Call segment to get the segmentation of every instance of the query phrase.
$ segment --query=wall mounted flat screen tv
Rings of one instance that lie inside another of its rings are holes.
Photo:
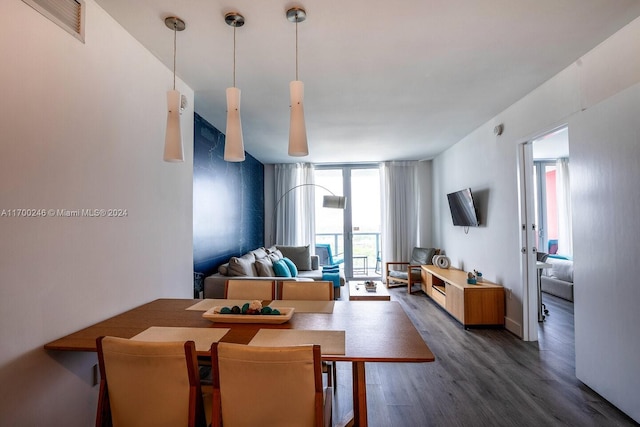
[[[472,195],[471,190],[468,188],[456,192],[450,193],[447,196],[454,226],[470,226],[475,227],[479,226],[479,222],[476,211],[474,201]]]

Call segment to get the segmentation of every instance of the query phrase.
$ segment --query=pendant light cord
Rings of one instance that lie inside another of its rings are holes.
[[[296,42],[295,46],[296,54],[295,52],[296,61],[295,65],[296,69],[296,82],[298,79],[298,20],[296,16],[295,28],[296,34]]]
[[[236,28],[234,25],[233,30],[233,87],[236,87]]]
[[[173,61],[173,90],[175,90],[176,74],[176,53],[177,25],[177,21],[174,21],[174,32]]]

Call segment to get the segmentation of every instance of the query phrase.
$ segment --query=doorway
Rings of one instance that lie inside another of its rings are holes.
[[[562,253],[572,256],[572,230],[571,221],[569,169],[569,151],[568,128],[564,126],[522,144],[521,143],[518,164],[520,201],[522,270],[523,294],[523,340],[535,342],[538,338],[538,324],[544,321],[545,316],[540,285],[540,275],[544,274],[547,264],[542,263],[551,252],[556,256],[559,244],[562,240]]]
[[[327,188],[332,192],[346,196],[347,202],[345,209],[340,211],[321,209],[321,203],[316,200],[316,243],[331,245],[332,253],[339,263],[343,263],[346,278],[369,279],[379,279],[381,274],[381,241],[380,174],[378,165],[370,165],[315,166],[314,182]],[[316,193],[316,198],[322,197]]]

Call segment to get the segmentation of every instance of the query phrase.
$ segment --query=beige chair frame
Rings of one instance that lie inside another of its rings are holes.
[[[330,301],[334,300],[334,285],[332,281],[283,281],[278,283],[278,299],[285,300],[305,300]]]
[[[199,378],[198,365],[194,341],[178,342],[145,342],[113,337],[99,337],[96,341],[100,374],[100,385],[96,421],[96,427],[110,427],[119,420],[129,426],[142,426],[149,425],[169,427],[167,419],[168,412],[174,407],[174,420],[184,418],[184,425],[191,427],[207,427],[207,421]],[[188,403],[187,411],[183,413],[184,407],[175,407],[176,388],[184,387],[184,381],[179,377],[188,378],[188,389],[184,389]],[[158,379],[166,375],[168,371],[175,372],[176,366],[184,370],[184,376],[178,372],[174,378],[177,382],[166,381],[159,387]],[[127,393],[115,401],[121,402],[114,412],[112,406],[118,393]],[[149,378],[142,381],[137,380],[142,368]],[[145,412],[142,407],[159,408]],[[145,400],[148,405],[139,405],[139,399]],[[149,360],[154,362],[149,369]],[[180,364],[180,359],[184,359],[184,364]],[[130,407],[126,404],[131,400]],[[135,395],[135,399],[128,398]]]
[[[317,427],[332,426],[332,393],[330,389],[323,390],[321,367],[321,350],[319,345],[312,345],[277,347],[258,347],[236,344],[215,342],[211,347],[212,378],[213,386],[213,412],[212,427],[230,427],[264,425],[278,425],[275,419],[298,406],[290,401],[300,397],[300,385],[305,381],[294,372],[301,369],[303,364],[313,363],[314,404],[313,425]],[[221,354],[227,353],[226,360],[241,363],[245,360],[250,360],[253,370],[257,367],[267,375],[274,375],[274,364],[290,363],[291,376],[274,379],[274,383],[258,379],[254,384],[234,381],[237,376],[235,371],[228,376],[226,384],[221,382]],[[259,402],[249,398],[234,402],[237,406],[232,411],[223,407],[223,395],[233,393],[229,390],[237,387],[241,389],[246,387],[246,391],[257,389],[265,392],[260,394],[267,401]],[[238,415],[235,420],[223,419],[226,413]],[[291,420],[290,425],[305,425],[299,420]],[[263,409],[256,410],[257,406]],[[305,352],[309,357],[304,357]]]
[[[227,279],[225,286],[225,299],[244,299],[248,301],[253,300],[274,300],[276,297],[276,282],[267,280],[257,280]]]

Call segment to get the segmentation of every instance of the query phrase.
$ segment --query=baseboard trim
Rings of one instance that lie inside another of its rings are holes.
[[[522,326],[521,324],[510,318],[506,317],[505,318],[505,328],[512,333],[517,336],[521,338],[523,337]]]

